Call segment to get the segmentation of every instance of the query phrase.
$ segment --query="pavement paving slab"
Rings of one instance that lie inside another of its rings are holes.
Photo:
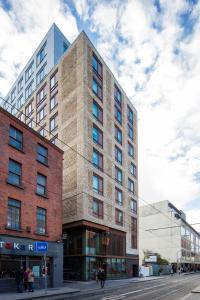
[[[190,292],[192,293],[200,293],[200,286],[197,287]]]

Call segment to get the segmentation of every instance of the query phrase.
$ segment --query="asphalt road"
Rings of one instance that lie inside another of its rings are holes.
[[[146,282],[134,283],[128,283],[128,284],[113,288],[106,288],[87,292],[87,291],[82,292],[72,295],[64,295],[60,296],[48,297],[48,299],[55,300],[105,300],[117,300],[119,299],[132,300],[136,299],[141,300],[157,300],[161,299],[166,300],[200,300],[200,294],[195,294],[191,293],[192,289],[200,285],[200,274],[193,274],[193,275],[166,277],[165,279]]]

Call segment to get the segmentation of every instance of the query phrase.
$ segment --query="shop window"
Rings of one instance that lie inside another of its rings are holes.
[[[95,217],[103,219],[103,202],[95,198],[93,200],[93,204],[92,208],[93,212],[93,216],[95,216]]]
[[[37,208],[37,228],[36,230],[38,234],[46,234],[46,209],[41,208]]]
[[[117,225],[123,226],[123,212],[121,210],[117,209],[115,209],[115,221]]]
[[[40,144],[38,144],[37,147],[37,160],[42,163],[47,165],[48,161],[48,149]]]
[[[8,207],[7,222],[7,226],[9,229],[18,230],[20,229],[20,217],[21,203],[20,201],[9,198],[8,201]]]
[[[47,191],[46,188],[47,181],[47,177],[39,173],[37,173],[37,194],[42,196],[46,196]]]
[[[22,182],[22,165],[19,163],[13,160],[9,159],[9,168],[8,179],[8,183],[9,183],[16,186],[21,186]]]
[[[19,150],[22,150],[23,146],[23,133],[14,127],[12,126],[10,126],[9,133],[9,144],[15,148]]]

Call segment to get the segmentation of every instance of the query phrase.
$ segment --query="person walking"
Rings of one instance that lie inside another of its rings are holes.
[[[17,285],[17,291],[18,293],[22,293],[23,291],[23,268],[21,267],[20,269],[16,270],[15,277]]]
[[[29,269],[27,268],[24,273],[23,275],[24,285],[24,289],[27,293],[28,289],[28,275]]]
[[[28,274],[28,280],[29,292],[34,292],[34,274],[31,268],[30,267]]]
[[[101,288],[104,288],[105,282],[105,272],[103,268],[100,268],[98,273],[98,277],[99,279],[101,284]]]

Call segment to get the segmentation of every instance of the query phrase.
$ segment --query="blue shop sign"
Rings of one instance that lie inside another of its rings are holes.
[[[47,252],[48,250],[48,243],[46,242],[35,242],[34,245],[34,252]]]

